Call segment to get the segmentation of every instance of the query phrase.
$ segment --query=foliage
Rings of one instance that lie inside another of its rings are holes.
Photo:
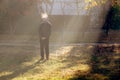
[[[105,25],[104,23],[103,29],[109,30],[107,29],[119,30],[120,28],[120,6],[119,5],[115,5],[111,7],[107,15],[106,16]]]
[[[111,29],[116,29],[114,30],[120,29],[120,6],[118,5],[116,5],[112,7],[113,15],[112,16],[111,25]]]

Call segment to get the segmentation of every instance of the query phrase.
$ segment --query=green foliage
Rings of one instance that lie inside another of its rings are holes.
[[[112,12],[112,13],[111,17],[112,15],[111,20],[109,24],[111,24],[110,28],[111,26],[111,29],[117,30],[120,29],[120,6],[118,5],[116,5],[111,8]]]

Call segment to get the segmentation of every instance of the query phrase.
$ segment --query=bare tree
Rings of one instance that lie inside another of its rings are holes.
[[[39,13],[40,14],[45,12],[50,15],[52,12],[53,8],[54,0],[37,0],[38,11]]]

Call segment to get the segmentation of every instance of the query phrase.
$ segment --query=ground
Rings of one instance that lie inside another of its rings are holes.
[[[68,45],[64,45],[58,46],[60,45],[54,46],[50,46],[50,60],[47,61],[47,60],[40,61],[39,48],[39,46],[29,45],[24,46],[20,45],[14,45],[8,44],[10,45],[2,45],[4,44],[0,45],[0,80],[119,80],[120,64],[120,45],[118,44],[78,44],[72,45],[74,44]]]

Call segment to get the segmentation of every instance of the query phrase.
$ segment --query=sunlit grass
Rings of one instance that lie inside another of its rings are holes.
[[[39,53],[35,53],[38,52],[39,52],[39,50],[33,47],[14,47],[11,46],[7,47],[1,47],[2,50],[0,51],[3,53],[0,53],[1,57],[2,55],[4,56],[0,58],[1,62],[0,67],[1,65],[0,74],[0,80],[3,79],[20,80],[67,80],[72,77],[73,77],[76,71],[80,71],[81,73],[88,72],[90,70],[90,66],[85,62],[89,60],[91,59],[84,58],[88,56],[87,55],[82,56],[83,53],[80,53],[80,50],[74,50],[75,48],[72,46],[67,46],[59,47],[61,48],[54,50],[56,51],[51,52],[50,59],[51,60],[45,61],[39,61],[40,57],[39,58]],[[7,51],[3,50],[7,48],[9,51],[5,50]],[[4,72],[7,71],[11,71],[7,73]],[[73,57],[72,52],[74,55]],[[73,48],[73,51],[72,50]],[[6,54],[3,54],[4,53]]]
[[[0,77],[3,76],[12,74],[13,73],[8,71],[8,73],[6,70],[5,72],[1,72],[0,75]]]
[[[13,79],[14,80],[18,80],[25,79],[30,80],[28,79],[33,80],[66,80],[73,76],[73,74],[76,73],[74,72],[78,70],[82,72],[85,72],[89,70],[89,66],[85,64],[77,64],[72,67],[69,68],[68,66],[68,68],[66,67],[67,63],[62,63],[62,61],[60,60],[54,59],[52,60],[52,59],[43,63],[41,61],[39,64],[35,65],[35,67],[29,70],[23,74]]]
[[[114,56],[107,55],[102,55],[98,57],[99,56],[94,55],[96,57],[93,57],[93,51],[95,47],[96,46],[91,45],[87,45],[85,46],[62,46],[58,48],[57,48],[53,51],[51,51],[50,56],[50,60],[46,61],[47,60],[39,61],[40,57],[39,56],[39,48],[29,47],[18,47],[6,46],[0,47],[0,62],[0,80],[76,80],[78,79],[74,79],[78,77],[82,80],[86,79],[87,80],[92,80],[96,79],[101,80],[107,79],[110,80],[107,78],[112,77],[110,75],[117,74],[115,73],[117,69],[114,70],[114,66],[115,67],[119,65],[119,53],[113,53]],[[106,74],[109,72],[109,75]],[[103,54],[106,53],[105,51]],[[93,71],[92,72],[92,73],[89,72]],[[105,47],[107,46],[102,46]],[[8,50],[10,51],[7,51]]]

